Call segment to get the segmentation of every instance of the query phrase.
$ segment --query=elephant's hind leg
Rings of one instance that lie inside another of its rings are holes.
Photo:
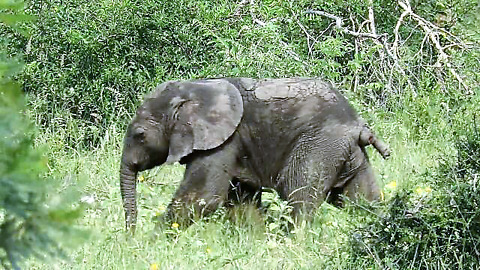
[[[287,200],[293,208],[293,215],[295,218],[302,217],[307,217],[311,215],[313,210],[326,199],[327,194],[333,185],[343,164],[343,156],[342,149],[337,147],[338,141],[322,139],[315,139],[302,141],[292,149],[292,153],[284,169],[280,174],[277,189],[281,198]]]
[[[381,191],[377,183],[372,167],[369,162],[367,155],[363,147],[356,147],[355,151],[353,151],[353,156],[352,160],[356,160],[357,164],[353,165],[357,168],[351,179],[347,182],[343,188],[343,192],[350,200],[355,201],[361,198],[371,201],[379,200],[381,196]]]

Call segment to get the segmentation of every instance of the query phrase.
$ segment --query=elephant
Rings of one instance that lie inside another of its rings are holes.
[[[228,204],[233,205],[250,200],[260,204],[262,189],[273,189],[292,206],[292,214],[295,218],[309,215],[321,202],[341,194],[353,200],[364,198],[368,200],[378,200],[381,192],[376,180],[365,149],[366,145],[373,145],[385,159],[391,154],[388,146],[378,138],[359,116],[346,99],[332,84],[320,79],[311,78],[252,79],[248,78],[220,78],[183,81],[169,81],[161,84],[147,96],[129,125],[125,136],[120,168],[120,186],[127,229],[135,230],[137,212],[136,205],[136,179],[139,172],[164,164],[180,163],[186,165],[184,177],[166,211],[166,216],[171,220],[187,220],[208,215],[222,205]]]

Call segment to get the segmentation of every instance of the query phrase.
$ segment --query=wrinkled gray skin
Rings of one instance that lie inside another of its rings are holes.
[[[134,229],[136,218],[136,179],[137,173],[165,163],[179,162],[187,165],[184,178],[167,210],[167,217],[178,222],[188,222],[189,218],[206,215],[214,211],[222,204],[233,204],[250,199],[260,203],[259,198],[262,188],[271,188],[277,191],[280,197],[292,204],[295,216],[300,212],[308,214],[324,200],[343,194],[354,200],[360,197],[375,201],[381,195],[365,150],[366,145],[372,145],[386,158],[389,154],[387,147],[378,139],[359,117],[343,96],[329,84],[317,79],[270,79],[256,80],[244,78],[228,78],[191,81],[172,81],[161,84],[145,101],[139,108],[126,133],[121,164],[120,182],[127,227]]]

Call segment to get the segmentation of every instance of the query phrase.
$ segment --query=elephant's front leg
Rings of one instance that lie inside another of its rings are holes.
[[[187,165],[184,178],[176,192],[174,197],[167,210],[167,219],[172,222],[176,222],[187,226],[193,219],[197,219],[212,213],[221,205],[224,203],[227,198],[233,175],[233,168],[235,164],[235,151],[230,151],[221,150],[217,151],[206,151],[197,153]]]
[[[237,171],[236,177],[232,179],[228,194],[227,202],[226,206],[233,206],[243,204],[249,204],[256,205],[257,208],[261,208],[261,203],[262,187],[257,177],[250,173],[251,172],[242,165]]]

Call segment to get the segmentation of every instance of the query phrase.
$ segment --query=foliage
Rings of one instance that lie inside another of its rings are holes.
[[[232,76],[269,77],[296,76],[322,76],[338,81],[345,72],[342,66],[352,54],[351,41],[334,34],[328,22],[310,19],[302,14],[309,5],[305,0],[298,3],[282,2],[278,5],[268,1],[255,3],[255,7],[242,9],[238,16],[232,15],[238,6],[230,1],[221,1],[215,4],[206,0],[186,1],[105,1],[97,2],[74,0],[59,2],[48,2],[31,0],[27,6],[27,12],[38,16],[36,23],[26,27],[32,35],[26,37],[4,30],[5,36],[11,37],[9,42],[10,54],[24,53],[26,66],[19,79],[24,83],[24,90],[28,93],[30,106],[34,110],[37,121],[41,126],[59,132],[68,130],[63,138],[69,148],[96,146],[110,123],[129,118],[140,98],[158,83],[169,79]],[[300,24],[305,22],[312,31],[323,31],[326,26],[334,36],[319,36],[313,50],[308,51]],[[331,8],[344,14],[350,10],[349,5],[333,5],[327,3],[317,8]],[[361,0],[355,6],[355,12],[364,12],[366,8]],[[257,23],[253,20],[263,21],[265,25]]]
[[[467,179],[469,178],[478,176],[480,172],[480,129],[477,123],[473,122],[466,130],[465,134],[456,135],[459,137],[456,142],[456,148],[458,149],[457,158],[456,164],[451,168],[453,173],[456,173],[452,177],[456,176],[462,179],[471,180],[473,179]],[[448,167],[444,168],[446,174],[448,175]]]
[[[418,187],[414,192],[406,190],[400,190],[388,203],[385,214],[375,218],[368,224],[359,226],[351,241],[353,254],[359,261],[362,256],[371,257],[372,253],[390,268],[397,269],[427,269],[439,263],[446,269],[474,269],[480,262],[480,213],[478,209],[480,202],[479,178],[480,174],[480,137],[478,128],[467,129],[465,137],[459,139],[456,145],[458,151],[456,161],[452,163],[446,163],[439,169],[440,173],[432,177],[429,184],[435,189]]]
[[[207,63],[215,56],[212,45],[208,44],[206,38],[195,38],[198,31],[194,25],[195,11],[187,1],[176,3],[169,1],[159,3],[139,1],[104,1],[100,2],[82,1],[53,2],[31,1],[27,12],[38,15],[38,20],[30,29],[31,37],[16,40],[18,48],[26,48],[25,55],[26,67],[20,79],[24,81],[24,89],[30,96],[29,101],[38,114],[38,122],[43,125],[61,129],[68,128],[69,122],[73,121],[78,128],[67,139],[67,145],[76,147],[95,145],[103,132],[102,128],[131,114],[140,97],[161,80],[178,77],[189,77],[191,73]]]
[[[25,104],[20,85],[10,78],[19,71],[22,66],[17,59],[8,59],[2,51],[0,57],[0,199],[0,264],[7,268],[19,269],[21,262],[32,255],[42,257],[47,255],[58,256],[62,250],[56,240],[58,236],[72,230],[70,227],[75,219],[79,217],[80,213],[78,208],[62,204],[66,202],[54,194],[55,188],[54,184],[39,176],[45,173],[47,168],[46,159],[42,155],[41,149],[33,149],[33,139],[36,134],[28,119],[24,116]],[[18,2],[0,1],[0,20],[9,25],[16,26],[18,22],[23,22],[28,18],[21,13],[22,3]]]

